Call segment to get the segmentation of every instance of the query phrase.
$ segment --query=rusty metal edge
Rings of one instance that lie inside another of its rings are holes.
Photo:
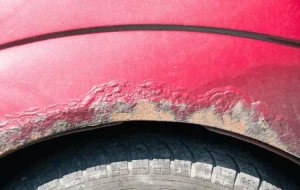
[[[198,127],[202,127],[211,132],[223,135],[237,139],[262,148],[269,151],[274,153],[282,157],[291,161],[300,166],[300,159],[279,149],[262,142],[248,137],[224,130],[210,126],[201,125],[182,122],[166,121],[152,121],[150,120],[145,122],[157,122],[178,123],[191,125],[195,125]],[[54,135],[26,144],[23,146],[16,149],[12,149],[12,150],[2,155],[0,155],[0,159],[20,150],[34,145],[43,142],[56,138],[64,136],[78,133],[88,131],[114,126],[120,125],[126,122],[131,122],[129,121],[123,121],[121,122],[116,122],[103,124],[96,126],[88,126],[83,128],[79,128],[74,130],[67,131],[59,134]]]
[[[203,126],[203,127],[212,132],[227,136],[244,141],[246,142],[262,148],[269,151],[274,153],[295,163],[300,166],[300,159],[277,148],[269,145],[260,141],[235,133],[217,128],[209,126]]]

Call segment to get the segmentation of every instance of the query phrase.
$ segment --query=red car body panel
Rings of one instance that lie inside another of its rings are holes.
[[[84,1],[77,3],[70,1],[61,1],[54,3],[50,1],[3,1],[0,5],[0,63],[0,97],[1,101],[0,114],[0,154],[4,155],[15,149],[48,137],[87,126],[131,120],[151,120],[184,122],[205,125],[238,134],[266,144],[299,159],[300,155],[300,51],[299,47],[300,31],[300,2],[296,0],[285,1],[281,0],[260,2],[212,1],[189,0],[185,1]],[[84,35],[74,34],[69,35],[67,31],[86,28],[129,24],[156,24],[204,26],[259,33],[282,38],[291,41],[296,45],[287,45],[240,37],[201,32],[177,31],[148,31],[91,32]],[[35,40],[35,36],[45,35],[45,39]],[[52,37],[58,31],[66,35]]]
[[[41,0],[37,2],[33,0],[0,1],[0,18],[1,30],[0,43],[10,42],[15,40],[42,34],[80,28],[86,28],[96,26],[101,26],[125,24],[175,24],[190,25],[211,26],[243,30],[270,34],[289,38],[300,39],[300,28],[299,24],[300,14],[300,3],[296,0],[276,0],[254,1],[249,0],[243,1],[227,0],[229,1],[179,0],[166,1],[132,0],[121,1],[115,0],[86,0],[74,3],[74,0],[67,0],[53,3],[48,0]]]

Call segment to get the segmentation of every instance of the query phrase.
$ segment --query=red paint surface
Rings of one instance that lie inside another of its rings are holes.
[[[208,34],[180,32],[119,32],[121,33],[99,34],[71,37],[58,40],[50,40],[22,46],[0,52],[0,58],[3,62],[0,69],[1,91],[1,99],[7,102],[0,107],[0,114],[9,114],[32,107],[42,107],[53,104],[67,102],[71,99],[80,97],[90,90],[93,86],[113,80],[142,81],[146,79],[154,79],[164,81],[173,86],[184,87],[191,90],[197,90],[201,93],[216,87],[233,86],[244,90],[255,96],[259,100],[267,103],[271,109],[292,118],[300,113],[300,106],[298,102],[300,69],[299,67],[300,53],[299,49],[282,46],[254,40]]]
[[[125,24],[179,24],[194,25],[213,26],[251,31],[276,35],[291,38],[300,39],[300,5],[299,0],[271,0],[257,1],[249,0],[243,1],[229,0],[225,1],[213,0],[174,0],[170,1],[128,0],[120,2],[119,0],[87,0],[75,3],[73,0],[66,0],[58,2],[54,2],[47,0],[17,0],[13,1],[0,1],[0,43],[2,43],[46,33],[97,26]]]
[[[253,101],[260,102],[265,105],[262,111],[267,115],[271,113],[290,123],[294,127],[288,128],[281,124],[273,124],[283,141],[288,134],[294,133],[290,143],[300,138],[299,126],[300,122],[300,49],[260,41],[229,36],[200,33],[151,31],[140,32],[123,32],[96,34],[69,37],[33,43],[0,51],[0,96],[1,102],[0,117],[3,121],[28,113],[23,111],[29,109],[33,110],[54,111],[49,105],[62,105],[54,106],[56,112],[63,112],[65,103],[80,98],[95,86],[114,80],[141,82],[150,79],[168,84],[172,88],[183,88],[196,94],[201,95],[213,89],[231,88],[244,92]],[[171,3],[167,1],[138,1],[127,1],[122,4],[116,1],[88,1],[84,3],[74,3],[70,1],[63,1],[55,3],[48,1],[20,1],[0,3],[0,43],[3,43],[40,34],[79,28],[104,25],[149,23],[184,24],[212,26],[246,30],[299,39],[300,33],[299,17],[300,3],[296,0],[292,1],[272,0],[263,2],[211,1],[175,1]],[[184,101],[193,104],[198,104],[192,98]],[[219,104],[228,104],[229,98],[224,100]],[[282,119],[272,119],[276,122]]]

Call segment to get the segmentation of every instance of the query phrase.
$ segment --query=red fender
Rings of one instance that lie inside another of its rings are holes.
[[[131,120],[173,121],[199,124],[240,135],[277,149],[297,160],[300,156],[300,49],[300,13],[300,4],[298,0],[284,1],[280,0],[236,2],[202,1],[195,0],[177,1],[88,1],[84,3],[75,3],[71,0],[55,3],[48,1],[3,1],[0,5],[0,83],[0,154],[4,155],[16,149],[49,137],[84,127]]]

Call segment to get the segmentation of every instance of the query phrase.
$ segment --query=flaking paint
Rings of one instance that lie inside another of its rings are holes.
[[[277,123],[288,123],[283,116],[275,115],[271,115],[265,112],[265,108],[263,103],[257,101],[239,89],[228,87],[213,89],[204,94],[200,94],[181,88],[173,88],[166,84],[152,80],[148,80],[141,83],[120,81],[113,81],[96,86],[80,99],[64,104],[53,105],[43,109],[31,109],[1,118],[2,127],[0,129],[0,155],[2,156],[14,150],[34,142],[70,131],[87,127],[110,123],[126,121],[138,121],[143,120],[191,123],[209,126],[242,135],[260,141],[296,156],[299,156],[300,151],[298,147],[281,138],[280,134],[272,124]],[[276,121],[269,118],[281,119]]]

